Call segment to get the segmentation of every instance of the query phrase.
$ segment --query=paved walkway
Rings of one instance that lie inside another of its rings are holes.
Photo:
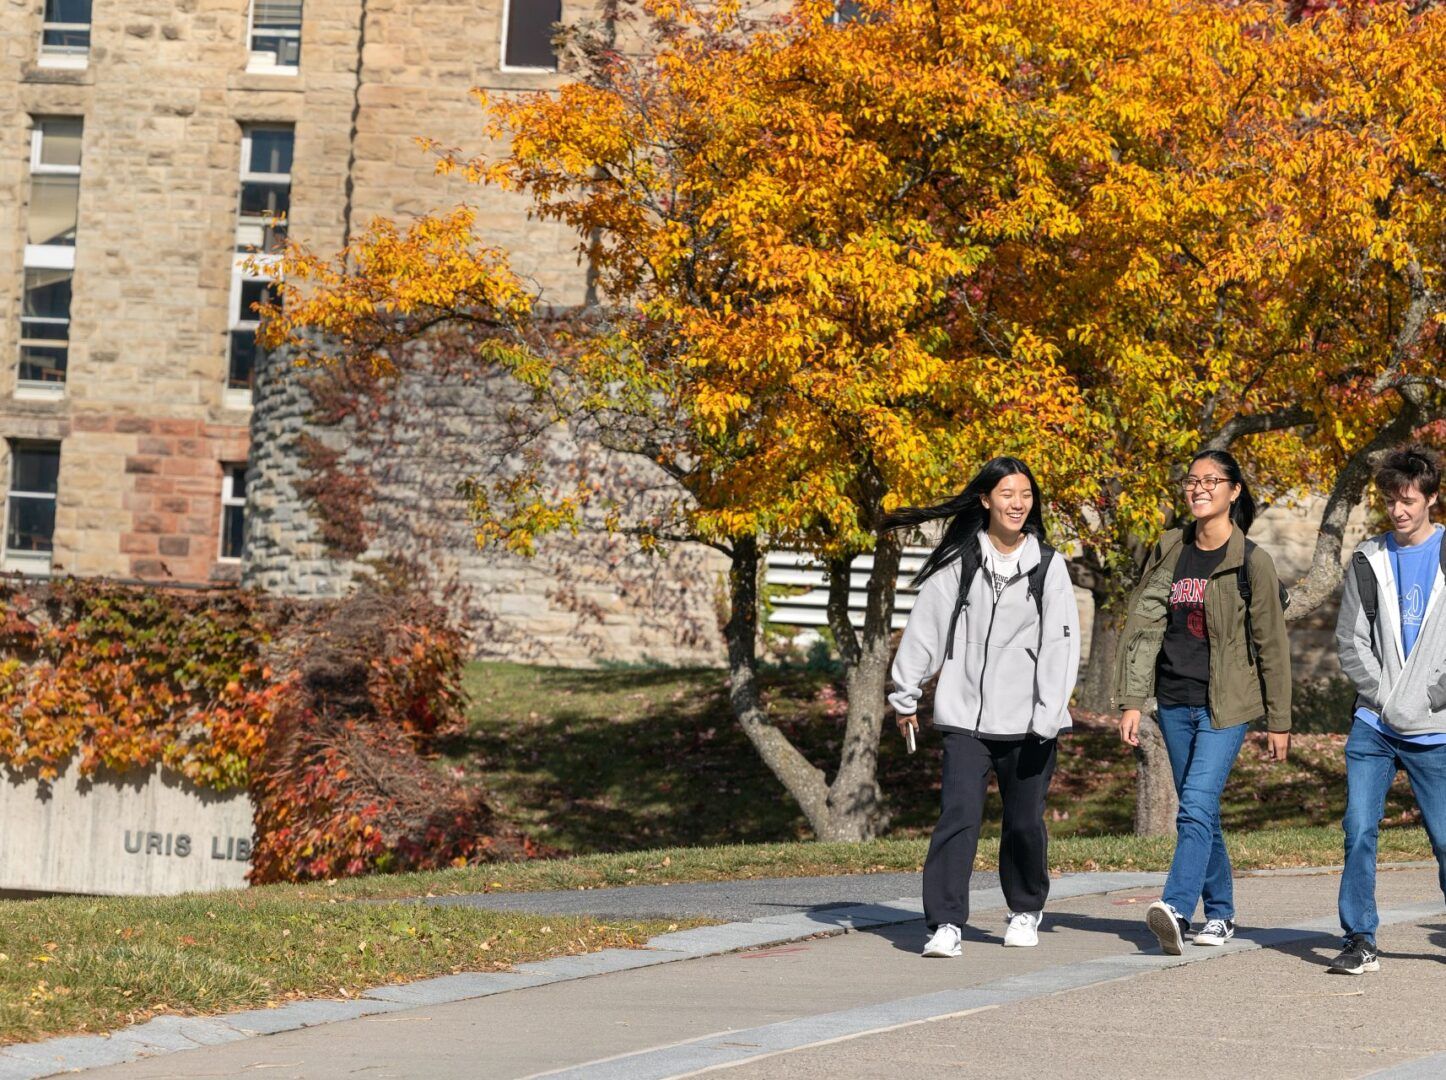
[[[916,955],[924,932],[915,900],[776,915],[654,940],[655,949],[594,961],[593,978],[581,962],[548,962],[504,993],[494,983],[433,981],[436,990],[400,987],[373,1000],[370,1014],[261,1038],[246,1038],[89,1072],[97,1080],[215,1077],[339,1078],[562,1077],[590,1080],[664,1078],[722,1069],[739,1077],[893,1077],[1088,1078],[1263,1076],[1308,1080],[1379,1075],[1400,1080],[1446,1076],[1446,1031],[1440,1005],[1446,985],[1446,916],[1434,870],[1413,868],[1380,875],[1382,972],[1355,979],[1325,975],[1324,964],[1337,947],[1333,912],[1337,877],[1330,873],[1245,876],[1236,884],[1243,933],[1225,949],[1187,948],[1184,958],[1162,957],[1141,924],[1144,905],[1157,894],[1159,875],[1075,875],[1057,880],[1038,949],[1002,949],[1002,900],[994,888],[976,890],[976,917],[959,960],[925,960]],[[832,904],[877,900],[857,878],[835,878]],[[656,904],[667,897],[634,888],[622,903]],[[784,889],[765,903],[789,904],[787,888],[771,882],[758,890]],[[261,1021],[232,1018],[235,1027],[266,1030]],[[191,1028],[200,1042],[223,1026]],[[647,967],[614,970],[642,956]],[[562,979],[541,979],[543,968],[563,973]],[[490,995],[447,1001],[469,991]]]

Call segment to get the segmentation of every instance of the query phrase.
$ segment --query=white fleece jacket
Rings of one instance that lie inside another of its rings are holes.
[[[1080,660],[1079,612],[1063,556],[1056,555],[1049,565],[1043,588],[1042,617],[1028,593],[1027,574],[1040,563],[1040,546],[1034,536],[1026,536],[1016,576],[1007,583],[996,604],[988,558],[975,576],[955,630],[953,657],[946,660],[948,628],[958,589],[961,565],[957,559],[926,581],[911,612],[891,672],[896,689],[888,699],[899,715],[914,715],[925,683],[937,673],[934,727],[984,735],[1053,737],[1072,724],[1068,707],[1077,679]],[[979,543],[991,543],[981,532]]]

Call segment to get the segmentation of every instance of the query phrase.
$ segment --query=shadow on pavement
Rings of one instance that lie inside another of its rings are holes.
[[[1042,942],[1047,942],[1049,935],[1059,929],[1071,929],[1085,932],[1108,934],[1144,949],[1155,945],[1153,936],[1142,923],[1131,920],[1105,918],[1069,913],[1053,914],[1047,911],[1040,929]],[[890,942],[897,950],[916,954],[920,952],[927,935],[920,922],[861,928],[857,932],[879,936]],[[997,915],[997,927],[986,930],[976,925],[966,925],[961,933],[963,942],[1002,945],[1005,917],[1000,911]],[[995,920],[993,912],[988,918],[992,924]]]

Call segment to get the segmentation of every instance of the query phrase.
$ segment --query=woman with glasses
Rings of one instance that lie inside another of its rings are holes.
[[[1279,763],[1287,758],[1291,720],[1291,674],[1283,595],[1271,556],[1246,538],[1257,508],[1234,456],[1209,449],[1194,457],[1182,488],[1191,521],[1167,533],[1154,548],[1130,600],[1115,673],[1113,702],[1121,710],[1120,737],[1128,746],[1138,746],[1142,710],[1153,697],[1179,800],[1176,848],[1162,898],[1147,909],[1146,920],[1166,953],[1179,955],[1198,904],[1203,900],[1205,924],[1194,937],[1195,946],[1222,946],[1235,932],[1232,874],[1220,824],[1220,797],[1251,721],[1267,721],[1269,758]]]

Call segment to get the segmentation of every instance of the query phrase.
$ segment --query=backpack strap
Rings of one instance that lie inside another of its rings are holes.
[[[1378,584],[1368,558],[1364,552],[1358,550],[1352,556],[1351,569],[1355,579],[1362,609],[1366,615],[1368,622],[1368,633],[1374,642],[1377,618],[1379,609]],[[1443,564],[1446,564],[1446,545],[1443,545],[1442,554]]]
[[[1047,543],[1041,540],[1039,544],[1040,548],[1040,562],[1028,573],[1028,591],[1035,604],[1038,613],[1042,621],[1043,595],[1044,587],[1050,564],[1056,553],[1055,549]]]
[[[1255,547],[1254,543],[1247,539],[1245,543],[1245,558],[1237,569],[1237,587],[1244,605],[1244,623],[1247,657],[1251,666],[1255,667],[1258,660],[1258,651],[1253,632],[1252,612],[1253,590],[1249,569],[1249,561]]]
[[[961,613],[968,603],[968,596],[974,578],[981,568],[982,559],[977,542],[965,545],[959,556],[960,568],[960,578],[948,629],[946,651],[946,659],[952,659],[954,654],[954,640],[958,621]]]

